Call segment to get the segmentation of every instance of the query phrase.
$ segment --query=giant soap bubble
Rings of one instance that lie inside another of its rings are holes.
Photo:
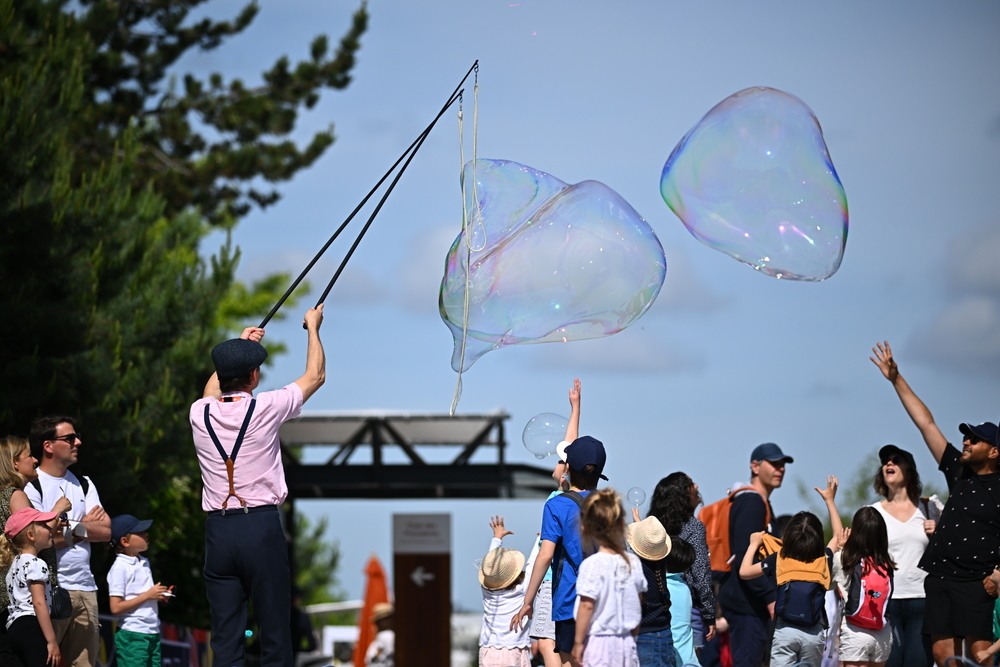
[[[439,300],[440,314],[456,339],[451,367],[464,372],[485,352],[516,344],[571,341],[609,336],[631,325],[649,308],[661,288],[667,268],[661,244],[650,227],[617,192],[594,180],[569,185],[552,176],[516,162],[483,159],[466,164],[463,173],[468,236],[462,231],[448,252]],[[463,333],[467,279],[469,283],[467,337]],[[463,337],[466,341],[463,365]]]
[[[772,88],[754,87],[735,93],[711,109],[675,147],[664,167],[661,179],[661,195],[693,235],[707,245],[776,278],[809,281],[821,281],[833,275],[840,267],[848,231],[848,217],[845,193],[829,155],[818,120],[807,105],[794,96]]]

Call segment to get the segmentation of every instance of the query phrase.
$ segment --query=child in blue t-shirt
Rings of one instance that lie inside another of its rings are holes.
[[[567,462],[570,487],[569,491],[549,499],[544,506],[541,534],[541,545],[522,608],[511,620],[511,628],[518,628],[532,616],[534,600],[545,572],[552,565],[552,618],[555,622],[555,648],[564,664],[569,662],[575,639],[574,605],[576,598],[576,580],[579,567],[584,558],[579,529],[580,508],[589,492],[596,489],[599,479],[608,479],[602,474],[606,461],[606,454],[602,442],[590,436],[578,437],[580,410],[580,382],[576,379],[570,392],[571,414],[564,441],[557,448],[558,459]]]

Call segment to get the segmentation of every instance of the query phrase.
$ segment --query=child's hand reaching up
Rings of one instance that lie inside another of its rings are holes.
[[[830,503],[834,501],[838,487],[839,481],[837,477],[832,475],[827,475],[827,485],[825,489],[821,489],[818,487],[813,487],[821,496],[825,502]]]
[[[501,516],[494,516],[490,521],[490,526],[494,532],[494,538],[501,539],[507,535],[514,534],[513,531],[506,530],[504,523],[504,518]]]
[[[832,538],[828,544],[828,548],[835,553],[841,550],[849,537],[851,530],[850,528],[844,528],[839,531],[835,531]]]
[[[637,523],[641,522],[639,510],[636,506],[631,509],[633,523]]]
[[[763,536],[765,535],[765,531],[762,531],[751,534],[750,538],[749,547],[748,551],[755,552],[758,547],[760,547],[763,541]]]

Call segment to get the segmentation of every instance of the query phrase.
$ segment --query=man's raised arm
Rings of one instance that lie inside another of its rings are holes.
[[[325,353],[319,335],[319,329],[323,319],[323,304],[321,304],[305,313],[304,321],[308,334],[308,341],[306,365],[306,373],[295,382],[303,392],[303,401],[307,400],[325,383]]]
[[[915,394],[908,384],[898,372],[898,367],[893,357],[889,343],[885,341],[876,345],[872,350],[875,356],[869,358],[880,370],[884,376],[894,387],[906,411],[920,432],[936,462],[940,463],[947,444],[947,439],[936,424],[930,411],[920,398]]]

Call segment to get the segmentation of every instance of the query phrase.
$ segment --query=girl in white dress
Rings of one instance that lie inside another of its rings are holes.
[[[624,514],[619,497],[611,488],[589,493],[581,511],[581,533],[585,550],[590,542],[599,548],[580,565],[576,588],[578,597],[575,618],[576,624],[575,643],[572,656],[574,664],[590,667],[638,667],[639,663],[635,639],[641,620],[641,594],[647,590],[647,583],[638,557],[625,551],[625,531]]]

